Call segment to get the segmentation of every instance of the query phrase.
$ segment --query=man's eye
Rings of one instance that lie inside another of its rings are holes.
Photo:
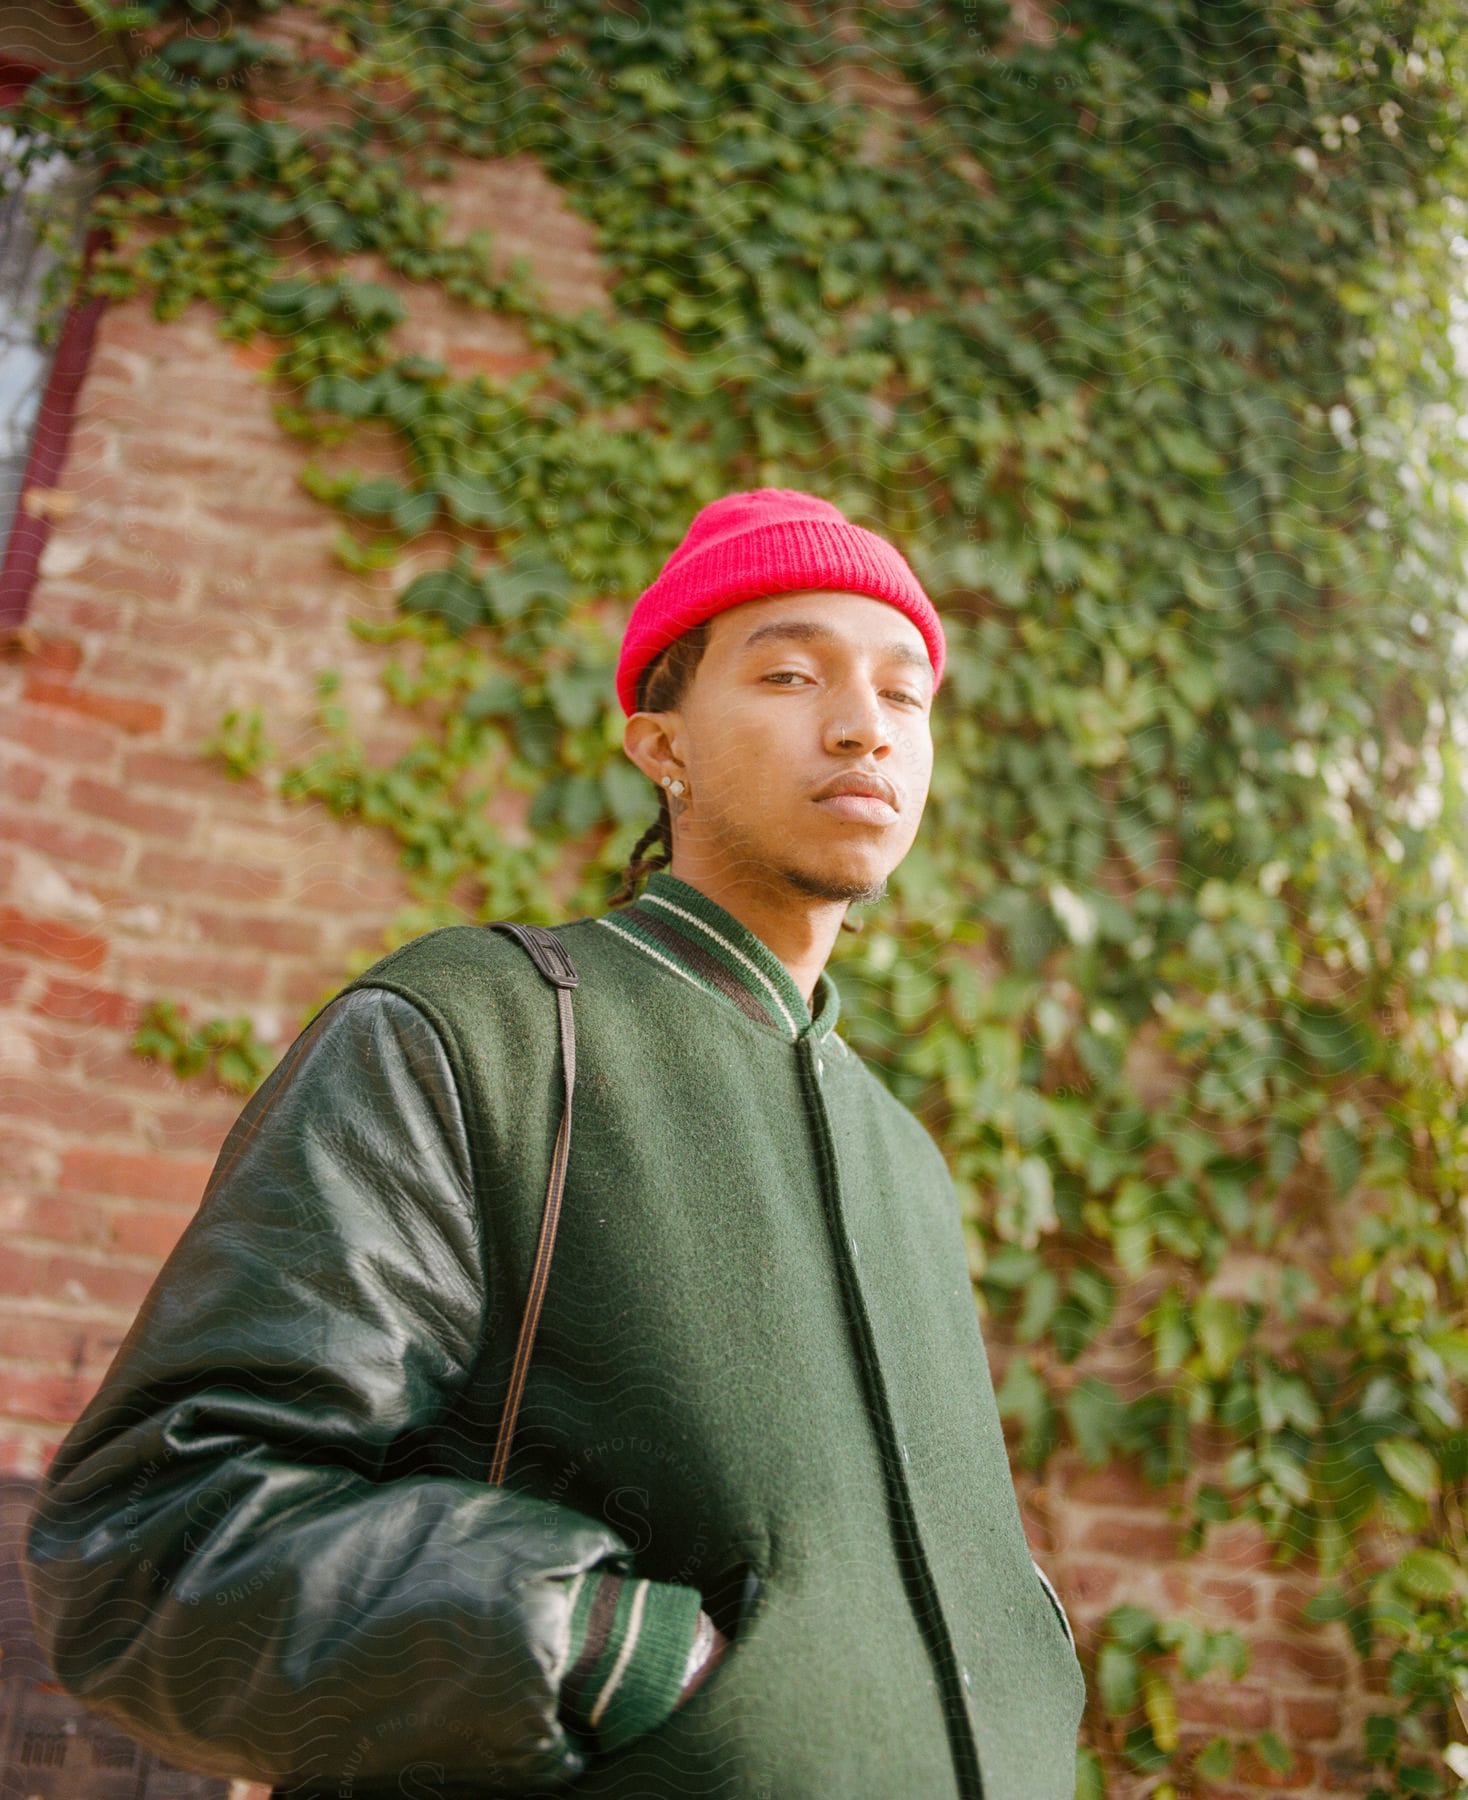
[[[771,682],[778,681],[788,686],[797,680],[810,678],[803,671],[774,671],[766,674],[763,679]],[[921,710],[924,704],[921,697],[904,690],[887,690],[897,698]]]

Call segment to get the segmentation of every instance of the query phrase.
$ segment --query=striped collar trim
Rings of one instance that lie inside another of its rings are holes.
[[[637,899],[595,920],[705,991],[735,1005],[751,1020],[793,1042],[808,1036],[820,1041],[830,1035],[839,1016],[840,996],[827,969],[818,977],[813,996],[814,1017],[786,966],[757,935],[696,887],[662,869],[652,872]]]

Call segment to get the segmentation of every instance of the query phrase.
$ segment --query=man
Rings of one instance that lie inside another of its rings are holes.
[[[561,1095],[554,1004],[519,946],[481,927],[437,930],[390,954],[322,1011],[247,1106],[222,1151],[207,1194],[95,1399],[58,1454],[28,1540],[33,1605],[60,1681],[175,1762],[321,1795],[765,1796],[767,1800],[1069,1800],[1084,1686],[1068,1622],[1024,1540],[971,1290],[955,1193],[937,1144],[835,1032],[840,996],[824,965],[851,901],[875,901],[916,836],[932,770],[931,714],[945,649],[937,615],[897,550],[813,496],[764,488],[706,506],[631,616],[616,673],[628,754],[671,802],[671,856],[636,900],[554,928],[576,967],[576,1101],[559,1235],[505,1484],[484,1481],[534,1252]]]

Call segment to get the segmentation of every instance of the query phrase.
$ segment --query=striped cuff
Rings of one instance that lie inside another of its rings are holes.
[[[570,1644],[560,1691],[560,1711],[569,1722],[594,1735],[598,1749],[612,1750],[660,1724],[677,1705],[699,1624],[702,1597],[695,1587],[619,1575],[605,1569],[581,1573],[573,1584]]]

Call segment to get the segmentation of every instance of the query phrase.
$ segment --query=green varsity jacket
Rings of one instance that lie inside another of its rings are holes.
[[[696,888],[661,870],[632,904],[555,927],[576,966],[577,1085],[560,1233],[505,1483],[484,1482],[535,1249],[562,1094],[555,1002],[520,945],[481,927],[438,929],[388,955],[325,1007],[246,1106],[221,1151],[206,1194],[103,1383],[54,1460],[28,1534],[27,1577],[42,1642],[64,1687],[177,1764],[340,1800],[412,1795],[777,1800],[1071,1800],[1084,1684],[1067,1618],[1024,1538],[967,1268],[956,1194],[935,1140],[836,1032],[840,995],[824,972],[808,1009],[789,972],[761,940]],[[677,1686],[701,1606],[731,1637],[721,1660],[680,1706]]]

